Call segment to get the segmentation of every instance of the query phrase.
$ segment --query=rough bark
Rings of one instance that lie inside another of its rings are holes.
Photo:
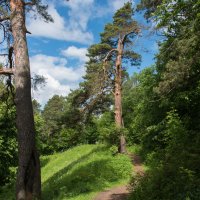
[[[16,185],[16,200],[24,200],[39,199],[41,194],[41,188],[40,167],[39,156],[36,149],[35,138],[35,132],[33,112],[31,96],[31,88],[30,67],[28,51],[26,38],[25,17],[25,11],[24,4],[22,0],[10,0],[11,16],[11,20],[12,32],[14,40],[15,71],[15,80],[16,94],[15,98],[17,118],[16,120],[18,133],[18,153],[19,157],[18,166],[17,180]]]
[[[121,67],[122,63],[123,47],[123,42],[119,38],[117,52],[118,52],[116,60],[116,67],[115,84],[115,89],[114,93],[115,101],[115,121],[116,125],[118,128],[122,128],[123,127],[122,112],[122,65]],[[126,147],[125,149],[126,144],[125,137],[121,132],[120,139],[119,152],[121,153],[125,153],[126,151]]]

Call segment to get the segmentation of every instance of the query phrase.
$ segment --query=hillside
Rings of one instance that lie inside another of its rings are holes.
[[[132,170],[132,165],[130,160],[126,155],[121,155],[113,156],[110,150],[103,145],[82,145],[69,150],[62,153],[56,154],[49,156],[45,156],[41,158],[42,172],[42,177],[43,199],[48,200],[89,200],[93,198],[96,193],[110,187],[127,182],[131,174]],[[0,195],[0,199],[4,200],[6,199],[11,200],[12,198],[9,194],[14,194],[14,191],[4,190],[2,194]]]

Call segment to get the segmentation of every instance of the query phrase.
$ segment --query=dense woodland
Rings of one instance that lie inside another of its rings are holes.
[[[35,100],[31,98],[31,82],[26,35],[25,20],[26,14],[34,6],[36,13],[48,21],[53,21],[46,11],[47,7],[41,4],[41,0],[26,2],[20,0],[0,1],[0,18],[1,28],[4,33],[5,39],[10,41],[8,57],[12,56],[13,60],[8,62],[8,67],[1,66],[0,101],[0,195],[0,199],[10,199],[4,195],[15,194],[10,188],[16,187],[16,200],[41,199],[41,186],[39,157],[51,155],[68,150],[75,147],[88,144],[95,145],[104,144],[111,154],[112,162],[115,167],[117,176],[123,176],[122,171],[130,170],[130,165],[126,163],[128,158],[121,155],[118,162],[116,157],[121,153],[125,154],[131,149],[141,156],[147,169],[144,176],[135,176],[130,180],[131,190],[128,200],[200,200],[200,194],[200,68],[200,0],[142,0],[134,8],[131,2],[125,3],[123,7],[114,14],[113,21],[105,25],[104,31],[100,35],[100,43],[89,46],[88,53],[89,61],[85,64],[86,74],[76,90],[71,91],[68,96],[53,96],[41,110],[41,105]],[[159,50],[155,58],[155,64],[144,69],[140,73],[128,74],[127,68],[139,66],[142,58],[134,49],[136,39],[140,40],[143,30],[148,31],[147,27],[142,26],[133,18],[136,12],[142,13],[146,22],[154,24],[154,33],[162,35],[159,43]],[[96,178],[89,173],[100,173],[99,168],[103,168],[105,162],[101,161],[90,171],[85,169],[84,173],[88,173],[85,179],[75,179],[75,172],[68,179],[71,185],[67,190],[71,195],[73,186],[79,188]],[[46,190],[44,184],[44,199],[65,199],[57,194],[48,198],[53,189]],[[78,191],[84,193],[93,189],[92,184],[84,190]],[[106,179],[114,171],[112,170],[106,175],[100,175]],[[35,84],[42,82],[42,77],[38,76]],[[102,157],[107,155],[102,149]],[[76,185],[80,180],[82,186]]]

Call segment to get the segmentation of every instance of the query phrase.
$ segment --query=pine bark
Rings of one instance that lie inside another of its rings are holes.
[[[18,135],[18,168],[16,186],[16,200],[25,200],[40,199],[41,193],[40,163],[39,158],[36,147],[35,140],[35,132],[33,112],[31,94],[31,88],[30,65],[28,51],[26,36],[25,19],[25,6],[23,0],[10,0],[11,16],[11,25],[14,42],[15,69],[14,73],[15,77],[16,97],[15,95],[16,110],[17,116],[16,120]]]
[[[118,43],[118,47],[117,50],[118,54],[116,60],[116,67],[115,84],[115,89],[114,93],[115,101],[115,121],[116,125],[118,128],[122,128],[123,127],[122,110],[122,62],[123,48],[123,44],[121,40],[119,39]],[[121,153],[125,153],[126,151],[126,142],[125,137],[122,132],[120,136],[119,152]]]

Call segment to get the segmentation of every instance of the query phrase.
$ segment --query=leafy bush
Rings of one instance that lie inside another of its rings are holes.
[[[166,166],[159,169],[154,170],[147,173],[145,177],[139,177],[137,180],[136,178],[131,182],[132,190],[133,190],[130,197],[129,196],[129,200],[141,200],[145,199],[146,200],[188,200],[186,199],[195,200],[199,200],[200,193],[200,189],[199,187],[200,183],[200,179],[196,177],[195,178],[195,174],[187,169],[180,168],[178,169],[168,169]]]
[[[82,139],[80,136],[80,133],[75,129],[68,128],[64,128],[59,132],[53,136],[49,136],[49,138],[47,135],[43,134],[38,135],[38,144],[40,151],[43,155],[50,154],[57,152],[61,152],[70,148],[71,147],[76,146],[76,145],[81,143]]]
[[[187,199],[194,200],[198,200],[200,195],[200,173],[199,169],[200,161],[198,158],[199,152],[198,148],[200,139],[198,132],[193,132],[186,129],[182,121],[178,115],[176,110],[173,110],[167,113],[166,122],[166,128],[162,136],[164,142],[165,140],[165,144],[162,150],[160,147],[159,151],[153,151],[147,154],[146,159],[149,166],[151,170],[147,173],[145,177],[132,181],[132,193],[129,199],[140,200],[180,200]],[[193,138],[190,138],[192,134]]]
[[[0,109],[0,181],[0,186],[5,185],[3,184],[9,183],[13,180],[15,173],[13,173],[12,167],[16,166],[17,164],[17,147],[16,134],[15,119],[14,121],[15,115],[15,111],[13,107],[9,108],[8,108],[6,104],[1,102]]]

